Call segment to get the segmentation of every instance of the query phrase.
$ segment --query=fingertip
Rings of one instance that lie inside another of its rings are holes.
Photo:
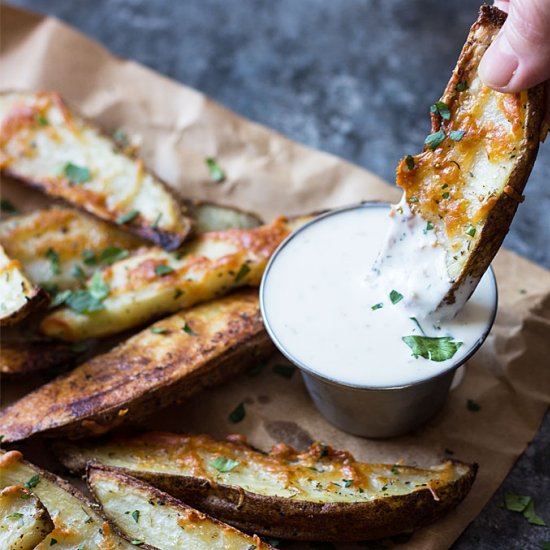
[[[509,91],[508,88],[518,68],[519,62],[518,58],[512,49],[504,32],[500,32],[483,56],[478,69],[478,73],[480,78],[484,84],[498,91]]]

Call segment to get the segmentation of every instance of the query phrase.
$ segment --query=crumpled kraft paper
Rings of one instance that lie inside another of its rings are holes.
[[[42,17],[4,5],[1,10],[0,89],[38,89],[57,90],[76,108],[106,128],[120,129],[141,143],[141,153],[147,164],[184,196],[208,199],[254,211],[269,219],[280,213],[295,214],[344,205],[363,200],[396,200],[400,193],[369,172],[337,158],[291,142],[275,132],[233,114],[196,91],[161,76],[133,62],[114,57],[101,46],[54,19]],[[438,522],[414,534],[405,547],[424,550],[448,548],[489,499],[538,428],[550,400],[550,273],[504,249],[494,261],[500,296],[499,310],[494,328],[480,352],[468,364],[463,382],[453,391],[443,411],[422,428],[409,436],[383,441],[366,440],[343,433],[325,421],[311,403],[298,372],[289,380],[272,371],[273,362],[255,377],[244,375],[149,420],[147,424],[156,428],[209,433],[220,438],[235,430],[246,434],[254,445],[266,449],[280,440],[302,448],[315,439],[349,450],[359,459],[375,462],[397,462],[428,465],[450,455],[445,450],[452,450],[455,458],[480,463],[479,475],[470,495],[462,505]],[[47,203],[43,196],[12,182],[4,182],[2,194],[28,210]],[[204,161],[207,156],[215,157],[228,175],[225,183],[212,183]],[[241,424],[230,424],[227,414],[243,400],[247,413]],[[13,398],[7,395],[29,385],[24,382],[13,386],[4,383],[4,402]],[[482,407],[477,413],[467,409],[467,399],[472,399]],[[47,458],[30,454],[29,458],[44,464]],[[305,544],[293,544],[286,548],[304,548]],[[357,548],[350,544],[340,548]]]

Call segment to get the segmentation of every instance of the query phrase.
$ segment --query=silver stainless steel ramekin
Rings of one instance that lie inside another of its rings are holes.
[[[277,260],[279,252],[298,234],[306,228],[322,219],[345,211],[360,208],[389,207],[386,203],[366,202],[327,212],[306,223],[289,236],[278,248],[272,256],[265,270],[260,288],[260,305],[266,330],[277,347],[291,362],[299,368],[309,393],[314,403],[323,416],[334,425],[344,431],[360,436],[374,438],[387,438],[405,434],[422,425],[442,408],[447,398],[456,370],[470,359],[482,345],[490,331],[496,316],[498,297],[496,280],[491,267],[489,275],[494,297],[492,311],[488,324],[478,340],[469,353],[443,372],[430,378],[402,386],[381,387],[358,386],[345,384],[336,380],[321,376],[289,352],[270,326],[269,315],[265,305],[265,290],[271,267]]]

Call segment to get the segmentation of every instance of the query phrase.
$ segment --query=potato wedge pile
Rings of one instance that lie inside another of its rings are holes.
[[[438,519],[465,499],[474,481],[478,466],[451,460],[426,468],[396,464],[361,463],[348,453],[317,442],[302,453],[280,442],[268,454],[250,447],[242,435],[218,442],[210,437],[154,432],[135,435],[105,434],[142,420],[156,411],[230,379],[268,359],[274,349],[261,320],[257,288],[269,258],[287,236],[312,216],[281,217],[264,224],[256,215],[234,208],[177,197],[134,153],[68,107],[56,92],[18,92],[0,93],[0,170],[18,185],[31,185],[64,204],[24,213],[3,206],[0,224],[0,373],[11,377],[8,383],[28,385],[29,391],[0,411],[0,430],[2,445],[35,440],[55,449],[60,462],[70,471],[84,475],[98,504],[93,504],[68,482],[23,460],[20,451],[0,452],[0,547],[15,550],[55,548],[117,550],[130,548],[259,550],[272,548],[258,535],[304,541],[364,541],[411,532]],[[448,267],[454,283],[446,299],[451,304],[464,280],[479,278],[498,249],[513,215],[535,157],[541,122],[541,92],[538,88],[513,96],[503,96],[482,86],[476,73],[479,60],[505,20],[500,10],[484,6],[470,34],[447,89],[433,112],[433,136],[423,154],[405,159],[398,168],[398,182],[412,211],[428,220],[448,250]]]

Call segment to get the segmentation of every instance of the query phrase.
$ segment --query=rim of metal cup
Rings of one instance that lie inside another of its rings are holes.
[[[265,289],[267,277],[272,266],[280,252],[300,233],[312,225],[328,217],[352,210],[364,208],[389,208],[392,204],[382,201],[362,201],[362,202],[327,211],[313,218],[294,231],[280,244],[270,258],[264,271],[259,290],[260,309],[264,325],[269,336],[280,352],[296,366],[307,373],[333,385],[361,390],[380,391],[389,391],[414,387],[440,377],[464,365],[479,349],[485,341],[491,330],[496,317],[498,306],[498,287],[493,268],[489,266],[489,270],[494,299],[493,308],[485,330],[466,355],[443,371],[424,379],[407,384],[380,387],[376,386],[349,384],[320,374],[294,356],[286,349],[273,330],[270,324],[265,305]]]

